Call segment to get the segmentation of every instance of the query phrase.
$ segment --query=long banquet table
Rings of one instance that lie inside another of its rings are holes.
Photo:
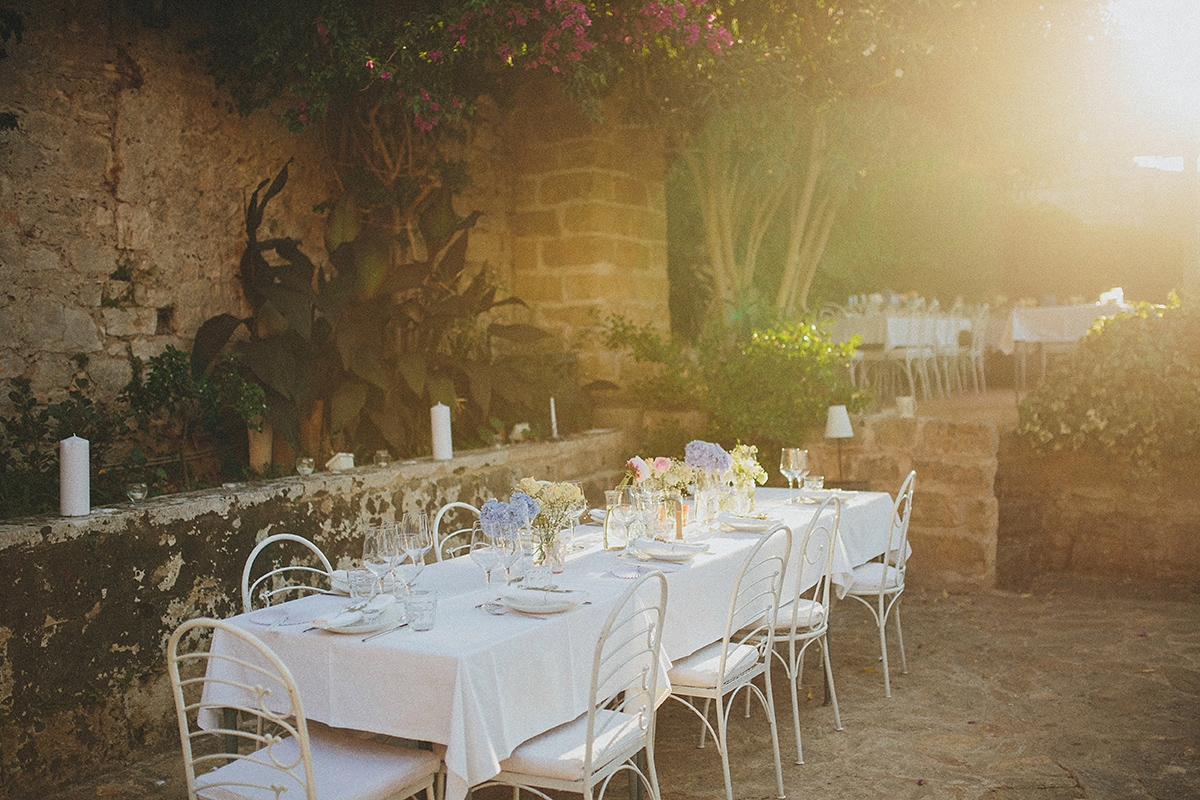
[[[307,716],[332,726],[431,742],[444,750],[448,800],[462,800],[468,788],[497,774],[500,763],[523,741],[573,719],[586,711],[593,651],[600,626],[630,582],[613,571],[629,575],[632,568],[661,568],[668,580],[668,604],[663,637],[664,657],[669,660],[685,656],[722,637],[731,587],[737,571],[758,534],[712,531],[687,537],[708,540],[709,551],[684,564],[631,561],[599,548],[599,527],[580,526],[575,538],[586,546],[570,558],[563,573],[554,577],[559,586],[588,591],[589,603],[562,614],[544,617],[488,614],[479,604],[497,597],[499,586],[487,586],[481,569],[465,557],[433,564],[423,571],[417,584],[440,593],[435,629],[419,633],[406,628],[364,642],[361,637],[306,629],[309,620],[340,610],[347,598],[316,594],[280,606],[296,624],[256,625],[253,612],[232,618],[263,640],[286,664],[297,682]],[[844,492],[839,545],[834,558],[834,582],[840,594],[848,588],[851,568],[882,554],[893,502],[888,494],[875,492]],[[787,489],[758,489],[755,509],[783,520],[799,538],[818,506],[786,503]],[[811,571],[796,572],[800,548],[793,546],[786,592],[794,591],[796,578],[809,587],[817,578]],[[217,630],[211,650],[248,657],[233,638]],[[205,699],[219,704],[234,701],[230,688],[209,682]],[[202,724],[216,724],[214,711]],[[666,685],[664,662],[660,684]]]

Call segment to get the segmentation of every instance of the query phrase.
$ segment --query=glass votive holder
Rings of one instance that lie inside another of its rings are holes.
[[[379,465],[386,465],[392,462],[391,455],[389,451],[383,449],[375,451],[373,458],[374,464]]]
[[[410,628],[414,631],[429,631],[434,627],[437,605],[437,595],[434,590],[420,589],[413,589],[404,596],[406,617]]]
[[[135,482],[128,485],[126,493],[132,503],[138,503],[146,498],[148,493],[148,489],[147,484],[140,482]]]
[[[810,491],[821,490],[823,489],[824,479],[824,475],[808,475],[804,477],[804,489]]]
[[[315,460],[311,457],[298,457],[295,462],[295,466],[296,472],[300,475],[305,476],[313,474],[315,467]]]
[[[369,570],[363,569],[353,569],[348,572],[348,581],[351,599],[354,604],[370,601],[378,592],[380,583],[379,578]]]

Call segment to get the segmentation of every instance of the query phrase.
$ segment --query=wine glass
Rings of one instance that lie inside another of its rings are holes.
[[[487,584],[491,583],[492,572],[500,562],[500,556],[492,539],[485,530],[481,522],[476,521],[472,527],[471,548],[469,553],[472,560],[484,570]]]
[[[634,510],[632,492],[631,487],[623,486],[606,492],[606,498],[607,510],[611,517],[621,528],[627,544],[631,538],[629,528],[634,516]]]
[[[511,584],[523,576],[523,570],[513,569],[524,553],[520,543],[517,529],[515,525],[507,525],[502,527],[501,534],[494,542],[494,548],[497,555],[498,565],[504,569],[506,581]]]
[[[783,448],[781,452],[780,469],[781,474],[788,480],[788,484],[791,495],[788,502],[796,502],[794,483],[801,474],[801,470],[807,473],[807,451],[800,448]]]
[[[363,565],[375,575],[381,591],[383,591],[383,579],[393,568],[395,564],[395,556],[397,552],[394,536],[394,524],[387,523],[368,527],[363,544]]]
[[[403,514],[399,529],[403,550],[414,563],[419,562],[423,563],[425,555],[432,549],[433,542],[428,517],[423,511],[410,511]]]

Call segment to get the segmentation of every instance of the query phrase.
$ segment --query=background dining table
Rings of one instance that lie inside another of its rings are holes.
[[[462,800],[469,787],[492,777],[518,744],[579,716],[587,709],[594,646],[603,622],[633,578],[649,570],[663,570],[668,580],[668,607],[664,625],[660,686],[665,686],[669,663],[722,637],[730,593],[738,568],[760,533],[688,527],[687,539],[708,543],[707,551],[682,564],[653,561],[601,549],[601,528],[584,524],[576,529],[576,548],[554,582],[560,587],[585,591],[589,601],[561,614],[537,616],[513,612],[490,614],[486,604],[500,595],[501,583],[487,584],[482,570],[466,556],[428,565],[417,584],[438,591],[439,603],[434,630],[419,633],[406,627],[366,641],[363,636],[333,633],[309,627],[312,619],[336,613],[347,604],[345,596],[315,595],[231,619],[260,637],[289,668],[298,685],[307,717],[329,725],[432,743],[446,762],[446,800]],[[851,568],[883,553],[892,507],[890,495],[876,492],[844,492],[839,543],[834,559],[834,586],[841,594],[849,586]],[[814,503],[790,503],[787,489],[759,489],[755,496],[757,512],[791,526],[797,539],[819,507]],[[799,570],[799,545],[792,547],[786,593],[794,592],[796,579],[808,586],[817,580],[811,569]],[[217,631],[211,650],[248,657],[235,639]],[[217,683],[205,700],[218,705],[238,700]],[[212,728],[219,722],[215,709],[201,723]],[[279,624],[281,609],[288,622]]]

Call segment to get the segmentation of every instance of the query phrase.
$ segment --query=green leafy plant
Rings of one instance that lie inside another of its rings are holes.
[[[806,320],[710,332],[693,348],[649,326],[636,327],[620,317],[610,317],[602,338],[609,349],[628,350],[635,360],[653,367],[650,374],[633,382],[629,388],[633,396],[651,407],[672,410],[692,409],[708,412],[711,438],[724,442],[754,442],[763,447],[792,439],[823,421],[829,405],[842,404],[857,412],[869,402],[869,395],[850,384],[848,368],[854,347],[831,340],[820,323]],[[671,432],[665,429],[659,433],[666,440]]]
[[[144,363],[131,355],[132,373],[130,380],[120,394],[120,399],[127,402],[148,446],[152,448],[155,438],[172,441],[183,485],[191,485],[195,476],[187,458],[188,453],[199,450],[203,436],[210,441],[242,441],[246,425],[258,426],[266,411],[265,393],[259,385],[245,379],[240,371],[240,354],[222,353],[206,372],[198,370],[190,356],[171,345]]]
[[[1174,295],[1167,306],[1140,304],[1132,312],[1122,313],[1097,324],[1083,339],[1078,349],[1054,365],[1043,383],[1033,390],[1020,405],[1019,432],[1036,451],[1082,451],[1102,454],[1147,467],[1164,466],[1175,458],[1200,456],[1200,308],[1182,305]]]
[[[91,399],[91,382],[86,373],[88,357],[82,354],[73,357],[77,370],[64,400],[50,404],[39,404],[32,391],[30,379],[11,378],[8,397],[14,406],[14,416],[0,418],[0,515],[11,517],[45,513],[57,508],[59,496],[59,471],[58,442],[70,436],[77,435],[89,441],[92,499],[99,504],[122,498],[120,477],[104,468],[115,443],[129,432],[124,414],[105,403]]]
[[[327,244],[335,275],[327,278],[301,250],[299,241],[288,238],[258,239],[266,204],[287,185],[287,164],[272,181],[263,181],[252,195],[246,214],[247,245],[239,270],[242,289],[252,312],[245,320],[226,313],[206,321],[196,334],[192,363],[202,371],[229,347],[243,355],[242,365],[266,391],[269,418],[275,430],[300,451],[312,453],[351,449],[364,455],[383,446],[405,456],[426,454],[431,440],[428,408],[439,401],[457,410],[456,435],[465,437],[489,424],[494,397],[508,404],[527,402],[530,386],[514,380],[495,358],[495,341],[503,340],[518,348],[543,341],[547,334],[532,326],[488,321],[488,311],[522,302],[516,297],[500,297],[487,269],[472,269],[466,259],[467,235],[479,215],[459,216],[453,210],[450,191],[441,188],[430,193],[407,246],[383,226],[363,222],[348,194],[329,205]],[[233,338],[244,327],[245,339]]]

